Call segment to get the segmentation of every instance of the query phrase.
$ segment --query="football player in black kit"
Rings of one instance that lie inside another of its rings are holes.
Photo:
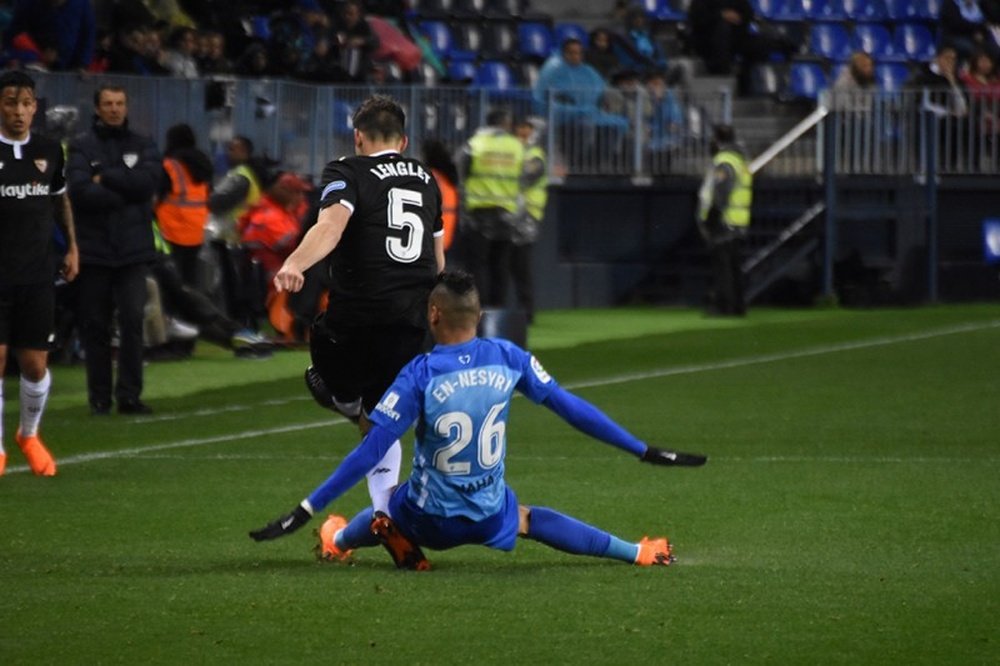
[[[37,107],[34,81],[22,71],[9,71],[0,76],[0,415],[3,407],[3,378],[9,349],[13,349],[20,368],[20,418],[15,440],[27,459],[31,472],[42,477],[56,475],[56,463],[38,435],[39,426],[51,386],[51,376],[47,367],[49,345],[54,332],[55,265],[54,260],[54,221],[60,225],[66,251],[61,267],[62,278],[70,282],[79,271],[79,258],[71,209],[66,190],[63,150],[59,143],[31,132],[31,124]],[[0,476],[5,471],[6,458],[0,419]]]
[[[404,112],[395,100],[377,94],[359,106],[353,116],[355,154],[329,163],[324,170],[319,218],[273,279],[277,289],[295,292],[303,287],[303,272],[328,256],[331,283],[328,308],[313,327],[310,338],[312,365],[306,372],[306,383],[319,403],[358,422],[363,434],[367,429],[367,418],[402,367],[425,348],[427,299],[437,274],[444,269],[443,229],[440,192],[429,169],[413,158],[402,156],[407,144]],[[368,487],[375,511],[386,512],[391,489],[398,483],[401,460],[401,444],[397,441],[382,460],[368,474]]]

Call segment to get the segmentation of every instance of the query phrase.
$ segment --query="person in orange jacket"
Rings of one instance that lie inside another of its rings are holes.
[[[162,236],[169,244],[172,256],[186,284],[196,289],[199,285],[198,257],[203,242],[208,215],[208,196],[213,173],[211,161],[206,154],[197,148],[194,132],[188,124],[177,124],[167,130],[163,167],[167,177],[164,181],[165,188],[155,209],[155,214]]]
[[[243,245],[250,253],[251,257],[259,262],[264,269],[269,285],[274,274],[279,270],[285,259],[294,250],[301,235],[302,219],[309,207],[304,195],[312,189],[310,184],[293,173],[284,173],[269,187],[258,203],[251,207],[237,222],[237,228]]]

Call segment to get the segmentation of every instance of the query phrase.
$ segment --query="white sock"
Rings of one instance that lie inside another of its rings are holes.
[[[396,440],[379,463],[366,475],[369,493],[374,511],[381,511],[388,514],[388,504],[393,490],[398,483],[401,465],[401,441]]]
[[[22,436],[28,437],[36,435],[47,400],[51,383],[51,375],[47,368],[45,374],[39,382],[32,382],[22,375],[20,379],[20,428]]]
[[[0,454],[4,454],[5,450],[3,444],[3,421],[2,417],[3,411],[3,379],[4,378],[0,377]]]

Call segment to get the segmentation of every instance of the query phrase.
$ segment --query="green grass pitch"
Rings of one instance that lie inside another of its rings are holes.
[[[246,533],[290,508],[325,477],[358,439],[352,426],[313,405],[301,381],[305,352],[286,352],[264,361],[243,361],[203,344],[192,361],[149,365],[145,398],[157,409],[153,418],[88,415],[82,368],[54,367],[54,390],[42,432],[61,465],[54,480],[31,477],[15,445],[17,380],[7,378],[4,422],[9,471],[0,481],[0,664],[412,663],[779,664],[994,664],[1000,662],[1000,312],[995,304],[884,310],[754,310],[746,320],[711,319],[689,310],[643,309],[541,313],[531,332],[531,346],[554,377],[652,443],[709,454],[709,465],[696,470],[648,467],[571,429],[546,410],[516,399],[509,430],[508,479],[524,503],[552,506],[629,539],[665,533],[675,546],[677,564],[656,570],[567,555],[526,540],[510,555],[473,547],[429,554],[435,569],[425,575],[396,571],[382,549],[363,550],[349,567],[315,562],[309,528],[275,543],[254,544]],[[368,502],[360,486],[330,508],[350,516]]]

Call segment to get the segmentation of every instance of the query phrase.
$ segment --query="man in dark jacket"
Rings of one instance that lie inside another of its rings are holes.
[[[159,152],[152,140],[128,129],[126,91],[118,86],[102,85],[94,95],[96,116],[91,130],[70,144],[67,169],[69,192],[77,222],[81,267],[79,281],[80,296],[79,311],[86,362],[89,402],[93,414],[108,414],[111,408],[112,388],[112,364],[111,351],[112,313],[117,306],[120,343],[118,358],[118,378],[114,391],[120,413],[147,414],[153,411],[139,399],[143,386],[143,322],[148,264],[155,259],[152,200],[160,190],[162,167]]]

